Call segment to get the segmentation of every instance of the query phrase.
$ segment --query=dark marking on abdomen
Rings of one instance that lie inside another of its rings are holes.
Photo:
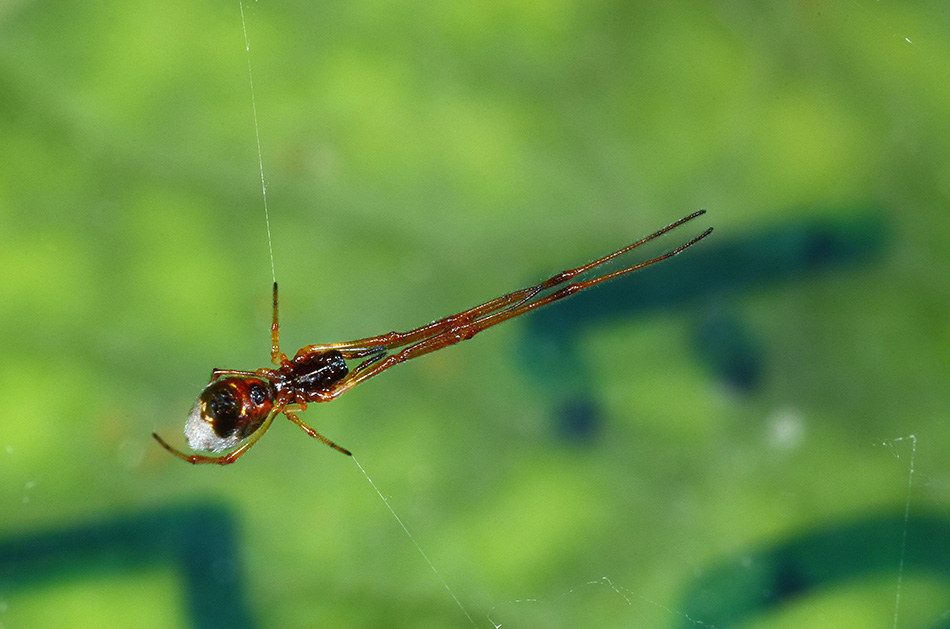
[[[290,372],[291,378],[294,387],[302,389],[307,392],[324,391],[348,374],[349,370],[340,352],[332,350],[294,364]]]

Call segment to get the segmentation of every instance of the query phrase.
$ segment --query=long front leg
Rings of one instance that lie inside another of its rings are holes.
[[[563,271],[538,284],[496,298],[465,311],[433,322],[407,332],[391,332],[382,335],[346,342],[306,346],[299,351],[297,355],[333,350],[341,351],[346,359],[354,359],[368,356],[379,351],[391,350],[439,336],[459,327],[484,318],[494,313],[501,314],[516,310],[517,314],[506,316],[501,321],[540,306],[531,301],[544,291],[557,287],[642,245],[704,214],[706,210],[700,210],[670,224],[663,228],[603,257],[581,266]],[[690,246],[710,233],[711,229],[663,256],[604,275],[573,289],[563,296],[587,287],[639,269],[672,256]],[[548,303],[557,299],[551,299],[543,302]],[[276,319],[276,300],[275,296],[275,323]],[[522,311],[522,306],[531,306]]]
[[[538,299],[532,299],[546,289],[558,286],[576,276],[601,264],[606,260],[629,250],[638,243],[587,265],[566,271],[530,289],[530,296],[513,302],[509,307],[492,311],[478,318],[471,318],[471,313],[476,312],[478,308],[438,321],[439,327],[436,333],[416,342],[389,356],[373,356],[355,369],[328,390],[317,394],[320,402],[332,400],[364,381],[398,364],[471,338],[477,333],[502,322],[565,298],[575,293],[609,280],[644,268],[674,256],[703,239],[713,232],[710,228],[680,246],[659,256],[622,269],[586,280],[572,283]],[[678,221],[679,225],[691,217]],[[445,323],[451,320],[452,326]]]
[[[541,284],[504,295],[467,310],[430,323],[424,326],[405,332],[393,331],[382,335],[346,342],[307,346],[299,350],[297,354],[301,355],[332,350],[340,351],[346,360],[361,358],[414,343],[441,334],[465,321],[470,321],[507,307],[530,299],[544,289]]]

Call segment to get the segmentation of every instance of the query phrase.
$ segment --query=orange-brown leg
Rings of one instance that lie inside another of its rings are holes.
[[[302,429],[309,435],[317,439],[326,445],[348,456],[352,456],[351,452],[323,436],[302,420],[293,412],[284,409],[283,414]]]
[[[192,464],[200,464],[211,463],[221,465],[226,465],[232,463],[242,456],[248,449],[256,443],[271,424],[275,414],[271,414],[265,420],[259,428],[251,434],[243,444],[226,454],[220,456],[192,455],[185,454],[171,446],[155,433],[152,436],[167,450],[176,456]]]
[[[380,360],[381,356],[374,356],[356,368],[327,391],[317,394],[321,402],[330,401],[364,381],[398,364],[473,337],[477,333],[502,322],[567,297],[577,292],[625,274],[631,273],[674,256],[712,233],[711,228],[682,245],[666,253],[646,261],[600,276],[585,281],[569,284],[539,299],[531,300],[543,290],[555,287],[619,254],[634,247],[638,242],[588,265],[564,272],[543,283],[525,290],[533,291],[530,297],[518,300],[508,307],[471,319],[469,314],[476,309],[436,322],[440,323],[451,320],[452,325],[439,328],[432,335]],[[672,225],[678,225],[692,217],[688,217]]]
[[[278,299],[278,285],[276,281],[273,284],[273,310],[271,332],[272,345],[271,352],[271,359],[273,364],[279,366],[288,361],[287,356],[280,351],[279,334]]]
[[[445,334],[470,325],[472,321],[484,320],[503,313],[515,312],[498,320],[504,320],[566,296],[576,291],[640,269],[672,256],[702,239],[711,232],[711,228],[673,251],[648,261],[568,287],[570,291],[554,299],[547,297],[536,302],[531,301],[544,291],[557,287],[576,277],[610,261],[704,214],[706,210],[700,210],[674,222],[659,230],[601,258],[584,265],[563,271],[536,285],[512,292],[459,313],[406,332],[391,332],[382,335],[346,342],[306,346],[299,351],[298,355],[331,350],[341,351],[347,360],[368,356],[381,350],[391,350]]]

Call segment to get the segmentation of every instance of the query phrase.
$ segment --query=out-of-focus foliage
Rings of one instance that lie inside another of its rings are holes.
[[[286,349],[414,327],[603,254],[702,206],[713,237],[625,286],[607,285],[534,319],[511,322],[472,341],[392,370],[304,417],[325,435],[353,450],[479,627],[663,627],[741,616],[752,587],[775,586],[749,603],[752,627],[893,627],[899,575],[836,556],[845,576],[836,581],[777,570],[809,563],[783,553],[803,539],[833,539],[855,523],[891,523],[909,508],[911,549],[946,547],[940,536],[949,511],[950,245],[950,18],[941,2],[672,3],[668,2],[351,2],[248,2],[245,11]],[[212,368],[254,369],[267,362],[271,273],[241,13],[237,2],[15,2],[0,7],[0,544],[14,550],[25,540],[78,540],[42,568],[24,559],[0,581],[0,626],[158,626],[193,622],[205,579],[222,578],[258,627],[447,627],[469,623],[353,463],[281,420],[243,460],[225,469],[195,468],[167,455],[149,437],[155,430],[177,445],[186,413]],[[239,570],[194,567],[222,538],[213,525],[131,556],[132,541],[95,554],[75,535],[197,504],[221,505],[236,531],[224,551]],[[925,627],[946,618],[949,581],[915,553],[901,572],[900,627]],[[740,575],[710,590],[705,575]],[[889,530],[878,549],[900,556]],[[644,256],[679,242],[673,235]]]

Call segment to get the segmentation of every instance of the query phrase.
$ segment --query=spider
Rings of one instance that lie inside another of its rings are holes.
[[[539,308],[606,281],[641,269],[676,255],[709,235],[714,229],[709,228],[685,243],[657,257],[583,280],[571,282],[577,277],[618,257],[704,214],[706,210],[700,210],[593,262],[561,272],[538,284],[512,292],[469,309],[406,332],[393,332],[352,341],[302,347],[291,359],[279,349],[278,286],[274,281],[271,359],[276,368],[263,368],[252,371],[213,369],[209,383],[200,393],[186,421],[184,433],[192,450],[216,453],[231,450],[219,456],[184,453],[174,448],[153,432],[153,437],[169,452],[192,464],[211,463],[222,465],[233,463],[261,438],[280,412],[311,436],[347,456],[352,453],[322,435],[298,417],[297,412],[305,410],[310,402],[329,402],[372,377],[398,364],[471,338],[489,327]],[[360,361],[351,370],[347,361]]]

